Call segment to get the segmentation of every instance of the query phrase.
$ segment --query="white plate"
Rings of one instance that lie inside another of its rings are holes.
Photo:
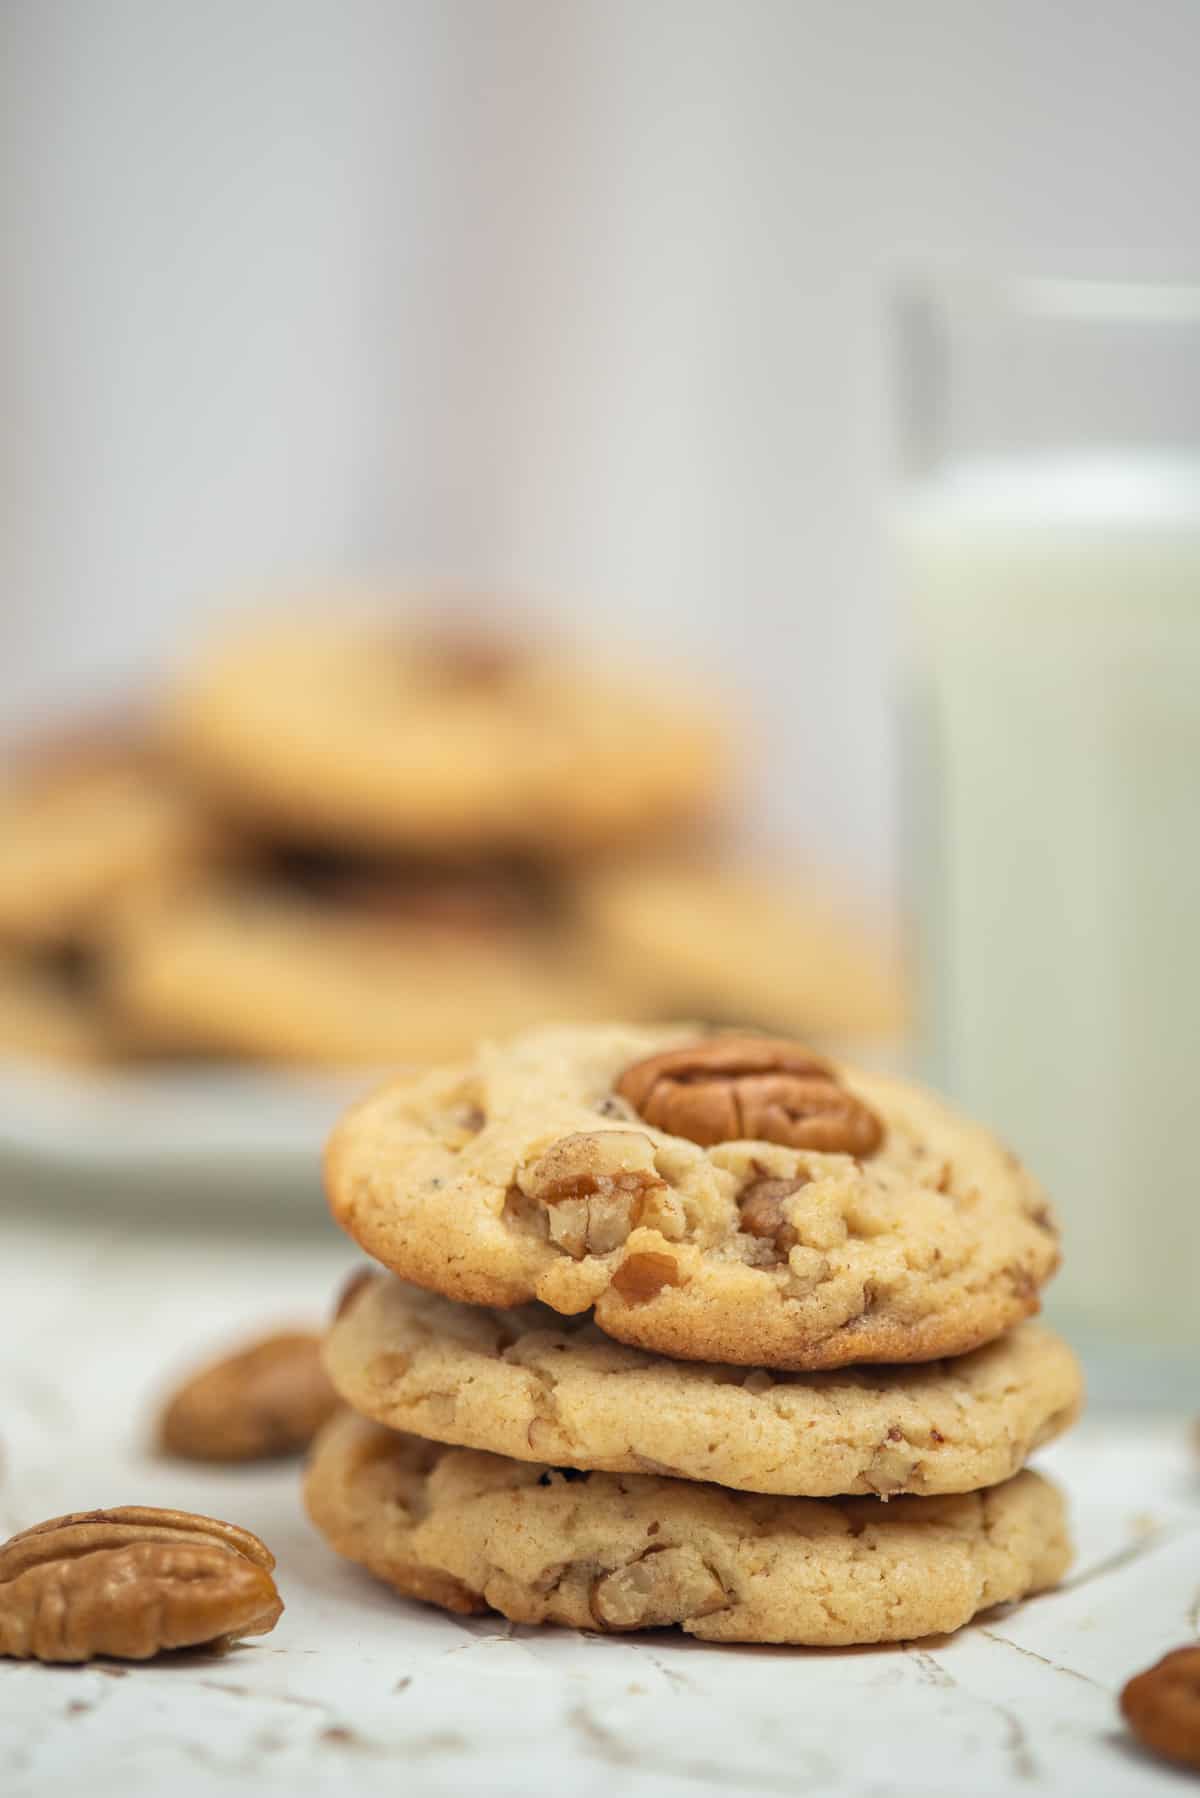
[[[315,1212],[320,1203],[320,1156],[330,1128],[346,1105],[373,1084],[371,1075],[321,1075],[253,1069],[203,1068],[95,1073],[12,1065],[0,1067],[0,1195],[6,1199],[36,1197],[67,1204],[119,1203],[166,1213],[198,1205],[230,1212],[267,1206]]]

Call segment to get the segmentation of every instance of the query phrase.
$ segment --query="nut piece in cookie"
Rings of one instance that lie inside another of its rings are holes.
[[[632,1230],[649,1221],[661,1228],[663,1207],[653,1203],[667,1194],[667,1185],[654,1164],[654,1146],[649,1137],[634,1131],[609,1130],[573,1133],[557,1141],[517,1177],[520,1192],[543,1208],[548,1238],[574,1258],[604,1254],[623,1245]]]
[[[797,1232],[787,1218],[783,1203],[809,1183],[804,1176],[786,1179],[761,1177],[753,1181],[742,1189],[738,1197],[740,1228],[743,1232],[762,1240],[771,1242],[784,1257],[798,1242]]]
[[[612,1632],[669,1626],[686,1617],[702,1618],[727,1608],[731,1599],[713,1569],[706,1564],[697,1548],[686,1544],[657,1549],[652,1545],[638,1560],[600,1576],[591,1587],[590,1606],[598,1627]]]
[[[258,1537],[235,1525],[181,1511],[133,1506],[66,1515],[17,1534],[0,1548],[0,1655],[46,1662],[83,1662],[99,1655],[144,1661],[164,1650],[200,1646],[222,1649],[239,1637],[270,1632],[284,1609],[272,1576],[274,1557]]]
[[[650,1125],[707,1147],[725,1141],[753,1139],[828,1153],[847,1153],[863,1159],[876,1151],[883,1139],[882,1125],[870,1108],[840,1085],[830,1064],[804,1047],[785,1039],[738,1034],[720,1036],[649,1057],[622,1072],[615,1088]]]
[[[1185,1766],[1200,1770],[1200,1643],[1170,1651],[1153,1666],[1128,1681],[1120,1696],[1120,1708],[1136,1738],[1151,1751]]]
[[[336,1407],[336,1396],[320,1361],[321,1338],[312,1332],[283,1332],[263,1338],[197,1372],[176,1391],[165,1408],[159,1427],[160,1446],[167,1455],[198,1461],[236,1463],[300,1454]]]

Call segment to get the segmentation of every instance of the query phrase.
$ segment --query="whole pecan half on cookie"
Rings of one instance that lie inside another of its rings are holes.
[[[623,1071],[615,1088],[650,1125],[707,1147],[725,1141],[752,1139],[821,1152],[869,1156],[881,1145],[884,1127],[871,1109],[841,1085],[831,1064],[797,1043],[778,1038],[733,1034],[715,1037],[650,1057]]]
[[[234,1638],[271,1631],[284,1608],[272,1577],[274,1557],[257,1536],[233,1524],[176,1510],[131,1506],[61,1516],[18,1534],[0,1547],[0,1655],[46,1662],[84,1662],[98,1655],[144,1661],[165,1650],[201,1646],[225,1648]]]

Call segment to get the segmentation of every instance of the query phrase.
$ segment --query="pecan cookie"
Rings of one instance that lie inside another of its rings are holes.
[[[216,833],[189,793],[147,747],[124,737],[95,739],[89,736],[18,753],[0,781],[0,943],[38,949],[92,940],[100,914],[130,894],[208,861],[216,851]]]
[[[613,1342],[584,1317],[565,1319],[537,1304],[508,1311],[459,1304],[389,1277],[368,1277],[348,1296],[325,1342],[325,1363],[338,1393],[362,1416],[439,1441],[574,1468],[665,1474],[753,1491],[806,1496],[936,1494],[976,1490],[1011,1477],[1035,1448],[1069,1427],[1080,1409],[1083,1376],[1067,1344],[1032,1321],[964,1357],[913,1367],[865,1367],[814,1373],[783,1373],[669,1360]]]
[[[790,1369],[831,1368],[858,1362],[929,1360],[978,1348],[1038,1309],[1040,1287],[1058,1265],[1057,1231],[1041,1188],[992,1137],[916,1086],[833,1064],[788,1041],[750,1036],[698,1036],[694,1030],[582,1027],[539,1030],[479,1051],[472,1061],[395,1082],[351,1111],[335,1131],[326,1158],[327,1189],[336,1219],[378,1261],[420,1285],[473,1303],[506,1307],[537,1299],[565,1315],[593,1308],[596,1325],[619,1340],[681,1358]]]
[[[119,1058],[123,1045],[93,992],[58,966],[54,957],[24,955],[0,950],[0,1060],[59,1064],[75,1067],[96,1066]]]
[[[553,1623],[609,1633],[674,1625],[711,1641],[843,1646],[909,1639],[957,1629],[980,1611],[1056,1584],[1070,1561],[1063,1503],[1055,1488],[1031,1471],[981,1493],[934,1498],[820,1500],[761,1496],[645,1474],[577,1473],[429,1443],[343,1413],[326,1426],[315,1447],[305,1488],[309,1513],[335,1548],[405,1594],[463,1613],[493,1609],[520,1623]]]
[[[752,875],[695,861],[675,860],[602,867],[583,885],[581,901],[591,927],[614,968],[655,998],[657,1017],[699,1017],[714,1023],[751,1019],[761,1028],[828,1039],[895,1039],[904,1028],[906,1004],[899,958],[883,931],[855,919],[852,908],[814,883],[783,871]]]
[[[561,852],[589,849],[650,833],[681,815],[707,811],[724,781],[725,751],[704,704],[679,704],[669,685],[529,651],[446,636],[406,634],[388,622],[294,616],[258,624],[218,646],[179,686],[168,717],[169,733],[186,763],[231,813],[286,839],[387,851],[461,852],[497,848]]]
[[[428,888],[399,884],[386,906],[379,890],[312,890],[259,870],[209,881],[128,915],[107,947],[107,991],[114,1011],[137,1038],[181,1051],[230,1055],[254,1061],[328,1067],[424,1064],[467,1052],[481,1031],[502,1034],[551,1018],[612,1015],[612,992],[569,935],[535,919],[467,918],[459,910],[442,916]],[[470,877],[457,880],[455,904],[465,903]]]

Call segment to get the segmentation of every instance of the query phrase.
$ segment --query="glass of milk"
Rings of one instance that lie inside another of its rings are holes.
[[[1045,1181],[1064,1221],[1064,1265],[1049,1308],[1088,1339],[1154,1350],[1200,1347],[1200,286],[961,279],[905,290],[896,309],[906,468],[898,531],[912,627],[908,862],[917,940],[923,1072],[1001,1132]]]

